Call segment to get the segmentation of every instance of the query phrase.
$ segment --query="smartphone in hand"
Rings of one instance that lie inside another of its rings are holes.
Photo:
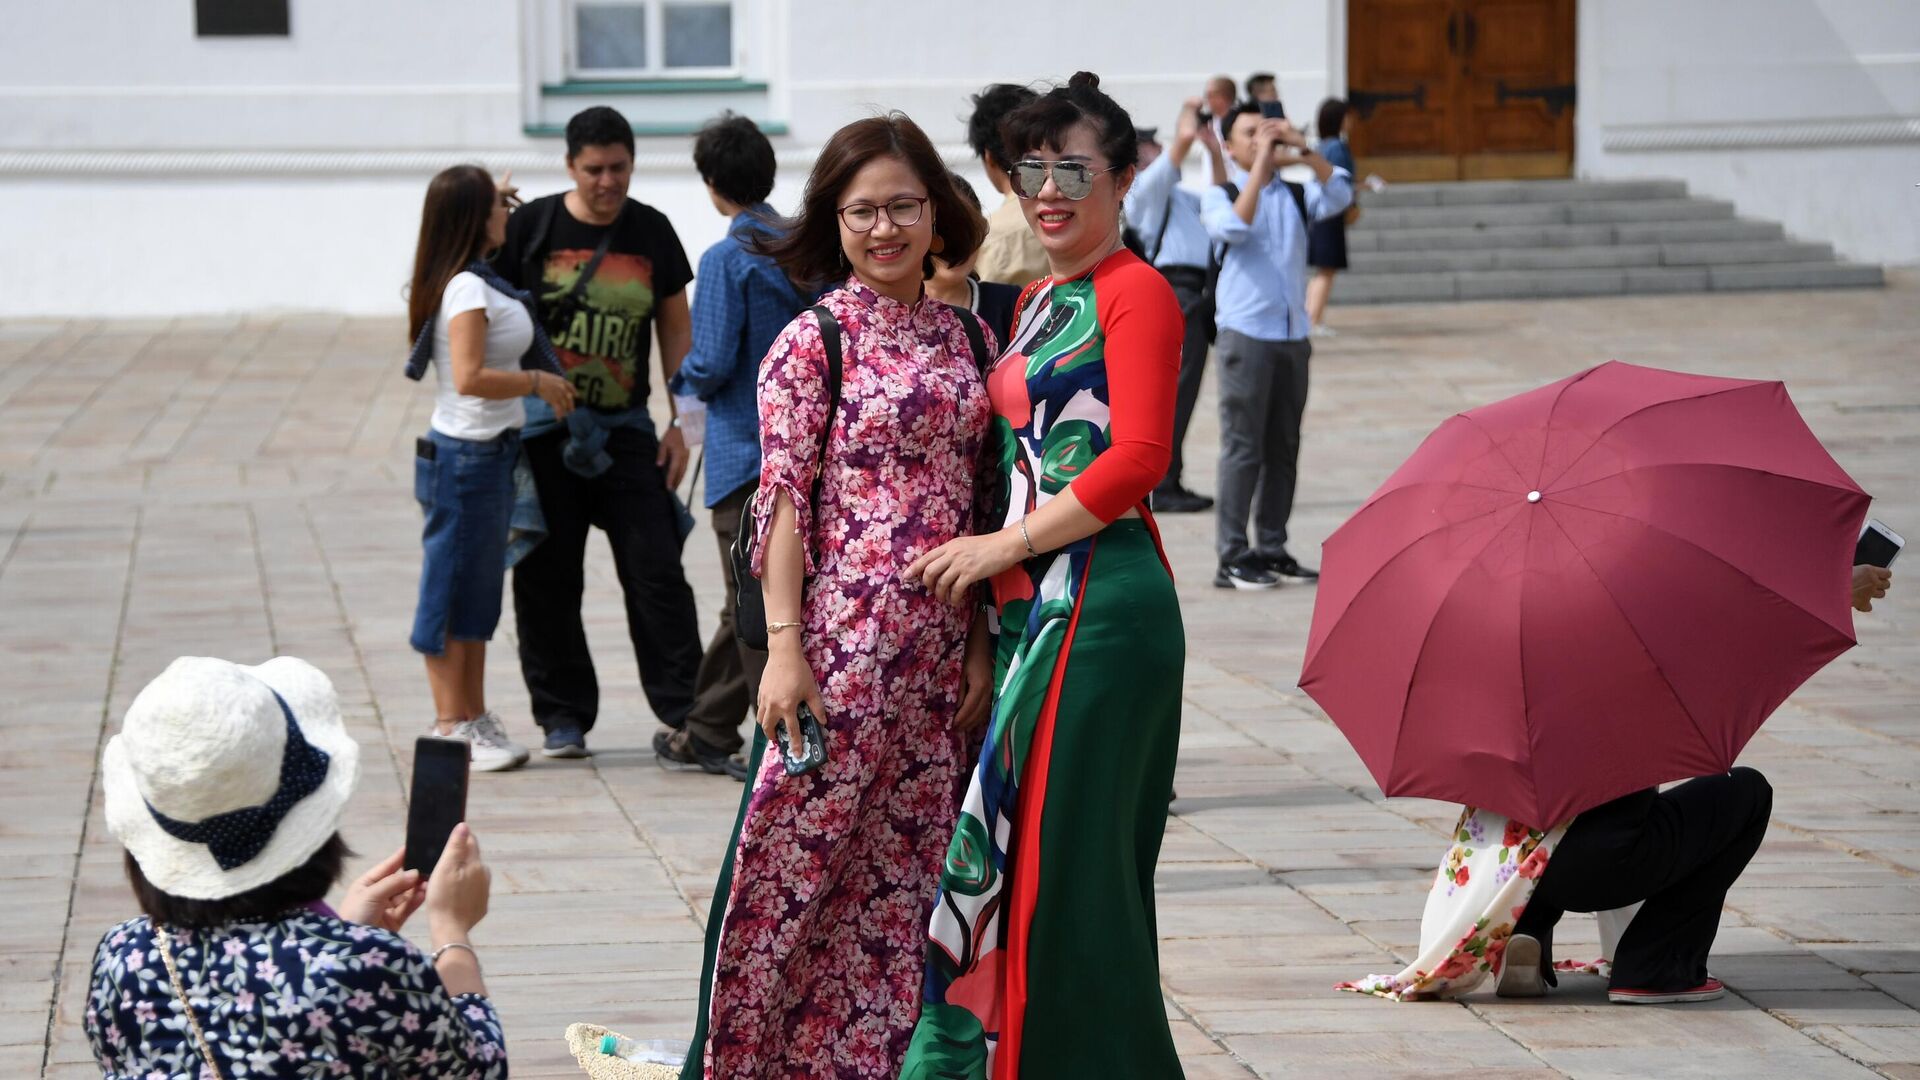
[[[410,794],[403,869],[417,870],[425,877],[436,866],[454,827],[465,819],[469,775],[470,747],[465,740],[423,735],[416,740],[412,784]]]
[[[1857,542],[1853,565],[1869,565],[1882,568],[1889,568],[1904,546],[1904,538],[1876,519],[1870,519],[1865,525]]]
[[[802,702],[798,707],[797,715],[804,751],[797,757],[792,754],[787,727],[782,720],[776,727],[778,748],[783,758],[783,766],[788,775],[797,776],[818,768],[827,761],[824,730],[806,702]]]

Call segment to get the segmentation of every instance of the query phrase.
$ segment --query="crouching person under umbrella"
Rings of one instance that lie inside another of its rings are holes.
[[[1726,991],[1706,966],[1728,892],[1759,849],[1772,813],[1772,787],[1758,770],[1738,766],[1726,773],[1692,779],[1663,792],[1651,787],[1587,810],[1559,828],[1543,832],[1484,809],[1465,808],[1438,871],[1422,919],[1421,952],[1398,974],[1369,976],[1338,988],[1403,1000],[1460,996],[1493,976],[1499,997],[1539,997],[1558,984],[1556,971],[1608,975],[1608,999],[1617,1004],[1675,1004],[1716,1000]],[[1602,956],[1596,960],[1553,960],[1553,930],[1566,911],[1593,912],[1599,917]],[[1864,613],[1891,588],[1891,571],[1858,565],[1851,576],[1852,604]]]

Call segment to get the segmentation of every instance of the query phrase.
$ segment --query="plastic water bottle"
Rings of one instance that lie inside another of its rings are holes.
[[[658,1064],[677,1067],[683,1065],[690,1048],[690,1043],[673,1040],[655,1040],[639,1041],[607,1033],[600,1041],[599,1050],[602,1055],[612,1056],[631,1063]]]

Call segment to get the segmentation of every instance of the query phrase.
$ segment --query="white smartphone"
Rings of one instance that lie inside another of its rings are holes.
[[[1854,560],[1855,565],[1869,565],[1885,568],[1890,567],[1904,546],[1904,538],[1876,519],[1870,519],[1866,523],[1857,542]]]

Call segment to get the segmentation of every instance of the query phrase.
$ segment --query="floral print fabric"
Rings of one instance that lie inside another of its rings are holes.
[[[1400,1001],[1457,997],[1473,990],[1501,971],[1505,948],[1568,826],[1542,832],[1483,809],[1467,807],[1456,825],[1451,844],[1440,865],[1423,914],[1420,951],[1413,963],[1395,975],[1372,975],[1336,987]],[[1562,972],[1606,974],[1613,944],[1631,916],[1628,908],[1625,917],[1601,912],[1603,958],[1592,961],[1560,961],[1553,966]]]
[[[174,957],[191,1007],[227,1079],[348,1077],[358,1080],[506,1080],[508,1070],[503,1030],[491,1002],[481,995],[448,996],[429,960],[405,940],[383,930],[308,911],[275,921],[171,932]],[[206,1068],[169,978],[149,921],[144,916],[108,930],[96,952],[84,1026],[105,1080],[206,1080]]]
[[[1489,975],[1499,973],[1507,941],[1566,827],[1543,833],[1489,811],[1467,807],[1455,827],[1452,842],[1439,868],[1423,914],[1420,952],[1408,967],[1395,975],[1373,975],[1337,987],[1399,1000],[1456,996],[1474,989]]]
[[[762,366],[759,387],[763,459],[756,528],[770,529],[775,492],[796,506],[809,571],[803,609],[805,654],[822,690],[828,759],[818,771],[789,777],[776,750],[765,755],[745,812],[715,964],[704,1065],[708,1078],[894,1078],[918,1016],[926,922],[970,760],[953,720],[960,701],[964,644],[973,615],[900,580],[915,557],[973,529],[976,465],[988,425],[988,401],[960,317],[936,300],[902,305],[852,281],[823,300],[841,329],[843,372],[839,415],[827,417],[826,355],[816,317],[804,312],[780,335]],[[823,430],[831,436],[817,513],[808,506]]]

